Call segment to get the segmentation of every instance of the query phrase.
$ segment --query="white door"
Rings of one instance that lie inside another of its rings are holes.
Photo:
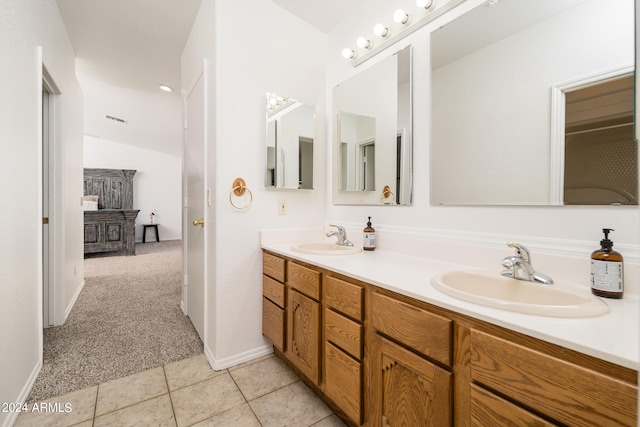
[[[184,257],[186,277],[184,286],[186,311],[201,339],[205,342],[205,329],[204,254],[204,241],[206,224],[204,224],[205,210],[204,202],[205,180],[205,152],[204,148],[205,132],[205,92],[204,75],[201,75],[186,99],[186,121],[187,125],[185,151],[185,186],[186,202],[184,220],[185,240],[185,250]]]

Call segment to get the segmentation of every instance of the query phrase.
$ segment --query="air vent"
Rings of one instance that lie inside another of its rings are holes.
[[[127,121],[123,119],[116,117],[108,115],[106,115],[106,118],[113,121],[124,124],[127,124]]]

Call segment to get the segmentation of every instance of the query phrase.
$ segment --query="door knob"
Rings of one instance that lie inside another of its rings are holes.
[[[196,226],[204,226],[204,218],[200,219],[193,220],[193,225]]]

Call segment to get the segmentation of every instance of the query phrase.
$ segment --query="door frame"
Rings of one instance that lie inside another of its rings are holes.
[[[46,104],[41,106],[42,134],[42,161],[41,165],[42,177],[42,212],[48,214],[48,225],[43,225],[43,243],[42,247],[43,265],[43,290],[42,309],[43,317],[42,322],[44,328],[61,325],[65,322],[64,297],[64,290],[62,278],[62,267],[63,251],[61,227],[62,210],[60,197],[62,188],[61,165],[65,164],[61,142],[61,92],[44,64],[42,64],[42,91],[48,92]],[[46,114],[47,124],[43,123]],[[48,263],[43,262],[48,258]],[[48,149],[48,153],[43,152]]]

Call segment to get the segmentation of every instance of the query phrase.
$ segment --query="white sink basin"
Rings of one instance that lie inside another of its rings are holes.
[[[468,270],[449,272],[433,278],[430,283],[441,292],[459,299],[479,304],[522,313],[553,317],[573,318],[594,317],[608,313],[611,309],[605,303],[590,293],[588,289],[584,290],[564,284],[557,284],[547,285],[504,277],[494,272]]]
[[[303,243],[299,243],[292,245],[291,250],[301,253],[319,255],[346,255],[355,254],[361,252],[361,248],[353,246],[340,246],[333,242],[305,242]]]

